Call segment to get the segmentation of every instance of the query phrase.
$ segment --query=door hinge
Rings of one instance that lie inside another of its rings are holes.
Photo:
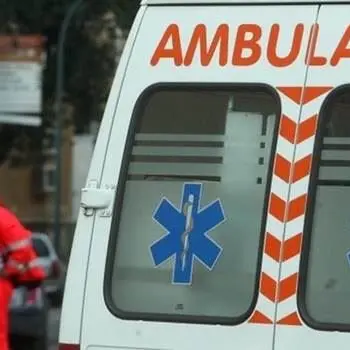
[[[111,185],[106,185],[101,188],[96,180],[93,180],[88,182],[87,186],[81,190],[81,195],[80,206],[83,210],[84,216],[93,216],[94,212],[98,210],[101,217],[111,217],[112,213],[113,198],[115,190],[115,186]]]

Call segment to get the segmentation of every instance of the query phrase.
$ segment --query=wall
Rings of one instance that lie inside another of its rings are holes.
[[[16,167],[12,167],[8,160],[0,168],[0,199],[11,209],[15,212],[24,223],[30,226],[43,225],[49,225],[53,219],[53,192],[45,192],[43,186],[43,173],[42,171],[43,163],[39,162],[35,162],[35,164],[30,164]],[[72,129],[66,129],[63,134],[62,157],[62,205],[61,209],[63,222],[70,220],[71,214],[71,194],[72,148]],[[45,157],[44,164],[51,165],[54,170],[53,155],[49,155]],[[37,156],[37,160],[41,159]]]

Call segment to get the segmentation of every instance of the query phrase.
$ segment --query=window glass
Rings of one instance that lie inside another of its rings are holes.
[[[264,204],[269,181],[269,164],[279,108],[275,95],[257,88],[234,89],[190,88],[160,88],[151,93],[145,95],[136,111],[136,122],[127,172],[124,194],[116,206],[116,214],[119,218],[118,225],[112,227],[112,235],[117,238],[113,244],[113,265],[110,289],[110,297],[118,312],[135,313],[156,317],[238,318],[244,316],[251,309],[257,290],[257,271],[261,233],[264,221]]]
[[[307,272],[305,283],[305,306],[308,315],[317,323],[337,323],[350,324],[350,267],[347,255],[350,250],[350,213],[349,209],[350,197],[350,89],[341,89],[327,100],[322,117],[320,153],[321,157],[317,157],[317,167],[313,183],[315,187],[314,197],[311,196],[310,214],[307,219],[311,226],[307,226],[306,232],[310,233],[309,240],[310,247],[308,255]]]
[[[49,250],[47,246],[43,240],[36,238],[32,238],[33,247],[38,257],[48,257],[50,253],[49,254]]]

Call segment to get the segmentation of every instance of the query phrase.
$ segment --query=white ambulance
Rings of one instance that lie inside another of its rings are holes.
[[[342,349],[348,346],[350,324],[350,1],[276,0],[143,0],[130,34],[109,97],[86,184],[81,196],[81,210],[77,224],[67,277],[60,330],[60,350],[100,350],[104,349],[135,350],[249,350]]]

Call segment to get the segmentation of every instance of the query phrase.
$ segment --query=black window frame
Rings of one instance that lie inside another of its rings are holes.
[[[218,325],[237,325],[246,321],[253,313],[258,300],[263,254],[263,250],[266,232],[266,226],[268,214],[268,209],[273,173],[273,169],[276,152],[282,109],[280,96],[277,91],[273,86],[263,83],[210,83],[205,82],[195,83],[190,83],[186,82],[182,83],[165,82],[153,84],[144,89],[138,98],[133,109],[126,140],[119,175],[116,191],[115,200],[113,207],[111,227],[109,231],[109,235],[103,285],[103,293],[105,304],[110,313],[117,318],[124,320],[175,323],[195,324]],[[266,92],[275,100],[277,112],[271,146],[270,156],[267,174],[263,208],[262,212],[257,264],[254,293],[251,304],[247,312],[239,317],[222,317],[200,316],[167,314],[136,312],[123,311],[118,308],[113,301],[111,288],[113,276],[115,249],[119,234],[120,222],[124,196],[132,150],[135,137],[138,118],[142,115],[151,95],[159,91],[193,91],[194,89],[208,91],[241,91],[244,89],[256,92]]]
[[[331,117],[332,106],[339,95],[346,91],[350,91],[350,84],[344,84],[333,88],[328,94],[323,101],[320,109],[315,138],[309,184],[308,189],[308,196],[306,205],[304,229],[300,259],[298,284],[297,299],[297,304],[300,315],[306,325],[314,330],[327,331],[350,332],[350,324],[338,323],[321,322],[314,319],[309,315],[307,309],[306,296],[309,262],[309,256],[311,247],[313,223],[316,203],[316,197],[318,185],[318,178],[320,170],[323,139],[327,124]]]

